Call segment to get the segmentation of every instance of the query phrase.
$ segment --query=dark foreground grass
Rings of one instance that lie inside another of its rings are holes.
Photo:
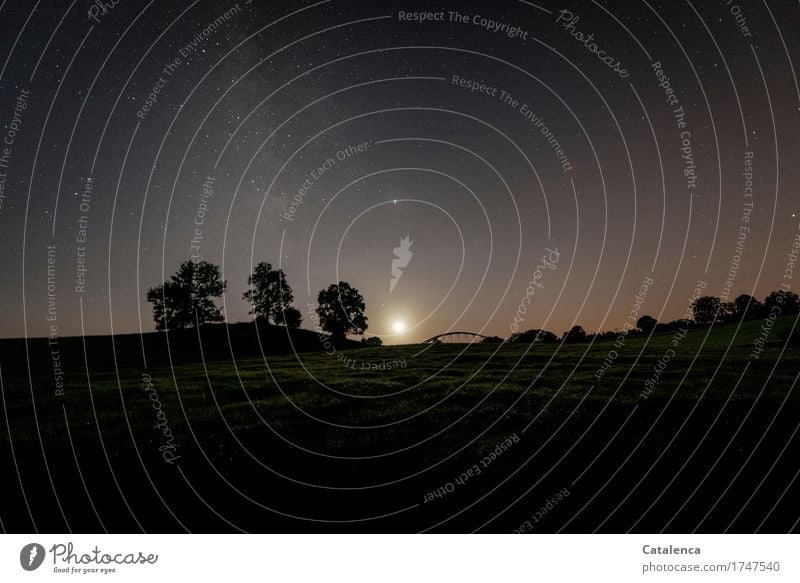
[[[795,432],[800,420],[796,382],[800,367],[798,349],[783,342],[796,320],[784,317],[771,330],[768,345],[757,360],[751,357],[762,322],[626,339],[621,346],[609,341],[568,345],[413,345],[287,355],[150,368],[130,367],[115,371],[109,360],[68,361],[64,395],[55,395],[51,370],[39,363],[29,373],[23,362],[2,362],[4,411],[0,441],[4,488],[0,517],[6,530],[83,531],[328,531],[511,530],[556,531],[789,531],[798,519],[796,472],[800,469]],[[548,503],[561,490],[569,495]]]

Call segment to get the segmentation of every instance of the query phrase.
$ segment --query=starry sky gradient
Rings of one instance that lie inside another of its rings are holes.
[[[546,328],[559,334],[577,322],[590,331],[620,328],[645,276],[654,278],[643,311],[665,321],[681,317],[698,280],[706,281],[710,295],[721,294],[742,223],[745,154],[753,152],[753,212],[731,299],[742,292],[762,297],[781,284],[791,243],[798,232],[799,169],[796,144],[800,99],[788,58],[800,54],[795,5],[775,3],[741,6],[752,36],[744,36],[729,9],[721,2],[476,3],[366,2],[123,2],[92,22],[87,2],[3,6],[2,38],[19,40],[0,56],[0,125],[6,135],[21,91],[30,91],[9,157],[0,217],[0,337],[48,335],[48,245],[55,248],[55,295],[58,335],[126,333],[154,329],[146,289],[166,279],[191,252],[199,227],[199,256],[221,265],[229,285],[222,303],[228,321],[248,321],[248,306],[241,300],[252,265],[263,260],[285,269],[308,328],[308,304],[330,283],[346,279],[365,296],[371,332],[390,342],[416,342],[450,329],[506,336],[544,250],[558,249],[558,267],[546,270],[520,328]],[[683,108],[698,178],[695,190],[688,190],[679,128],[652,66],[659,62]],[[631,73],[624,79],[607,67],[555,19],[563,8],[580,17],[574,28],[589,35]],[[399,12],[455,10],[470,17],[470,23],[399,21]],[[570,161],[566,173],[545,136],[519,111],[522,103],[547,125]],[[393,250],[408,235],[413,256],[390,294]],[[471,23],[475,14],[528,30],[528,39],[511,38]],[[453,75],[512,94],[518,105],[453,84]],[[86,216],[85,289],[77,294],[80,216]],[[211,23],[234,5],[239,7],[185,58],[180,53]],[[159,78],[166,79],[149,112],[137,116]],[[87,212],[80,205],[88,176],[95,183]],[[403,320],[410,329],[393,337],[391,323]],[[293,208],[292,199],[310,176],[311,185]],[[213,177],[213,196],[201,197],[208,178]],[[178,57],[182,60],[167,77],[163,70]]]

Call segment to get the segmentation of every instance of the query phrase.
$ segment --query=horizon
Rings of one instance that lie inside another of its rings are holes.
[[[185,330],[194,330],[196,326],[163,330],[147,330],[118,332],[111,334],[60,335],[53,337],[49,335],[22,337],[0,337],[0,340],[46,340],[54,338],[60,339],[90,337],[100,337],[153,334],[158,333],[173,333]],[[626,330],[623,321],[622,326],[603,330],[587,329],[579,323],[574,324],[584,329],[588,339],[605,334],[623,332],[628,333],[633,332],[648,333],[635,327]],[[290,330],[298,330],[310,333],[329,336],[330,334],[318,327],[307,327],[304,319],[300,326],[294,327],[268,322],[262,325]],[[245,321],[238,321],[204,322],[200,326],[236,326],[255,325],[258,320],[257,316]],[[475,334],[485,337],[498,337],[508,341],[516,332],[503,336],[497,334],[487,334],[468,331],[457,331],[445,330],[425,339],[450,334]],[[570,330],[565,330],[558,334],[554,329],[534,328],[519,329],[519,333],[535,331],[550,332],[556,335],[559,343],[563,342],[563,336],[567,334]],[[720,316],[715,325],[730,324],[740,324],[745,321],[755,319],[752,317],[739,319],[738,315],[732,319],[724,319]],[[363,335],[349,334],[344,339],[354,342],[368,338],[382,338],[367,331]],[[687,321],[685,313],[678,317],[661,320],[654,318],[658,325],[672,324]],[[399,346],[423,344],[424,340],[407,342],[383,342],[388,346]],[[688,318],[690,322],[696,326],[706,326],[711,324],[698,322],[693,318]],[[654,317],[649,313],[642,312],[639,316]],[[777,317],[791,317],[794,313],[787,313]],[[731,294],[733,299],[740,296],[749,294]],[[782,294],[781,289],[770,291]],[[750,296],[760,302],[762,301],[756,296]],[[653,334],[660,333],[654,329]],[[789,293],[795,293],[788,290],[783,290]]]

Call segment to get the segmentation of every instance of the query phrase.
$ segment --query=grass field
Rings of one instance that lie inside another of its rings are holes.
[[[116,371],[108,361],[70,359],[62,395],[56,395],[46,361],[28,372],[23,361],[1,359],[5,416],[0,422],[4,491],[0,517],[7,531],[81,531],[421,531],[646,531],[788,531],[798,519],[798,450],[795,433],[800,420],[796,382],[800,367],[798,349],[782,342],[796,323],[794,317],[778,320],[759,359],[750,358],[762,321],[690,330],[682,339],[673,333],[627,338],[621,346],[610,341],[565,345],[410,345],[282,355],[148,368],[130,367]]]

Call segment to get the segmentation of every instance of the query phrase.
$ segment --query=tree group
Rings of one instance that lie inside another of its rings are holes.
[[[796,293],[782,290],[772,292],[765,297],[763,303],[748,294],[741,294],[732,302],[722,302],[719,297],[705,296],[696,299],[692,304],[694,321],[700,324],[706,324],[716,321],[729,322],[764,318],[773,312],[775,316],[799,314],[800,310],[800,299]]]
[[[225,321],[221,310],[213,300],[221,297],[227,286],[217,265],[204,261],[186,260],[169,280],[148,290],[146,299],[153,304],[153,316],[156,330],[172,330],[196,327],[205,324]],[[658,331],[671,331],[697,324],[703,325],[715,322],[728,322],[800,314],[800,298],[796,293],[780,290],[769,293],[762,302],[747,294],[740,295],[732,302],[723,302],[719,297],[705,296],[697,298],[691,305],[693,320],[678,320],[664,324],[649,315],[643,315],[637,322],[637,330],[627,332],[648,334]],[[250,313],[258,320],[291,328],[299,328],[303,316],[292,304],[294,296],[283,269],[274,269],[269,262],[258,263],[247,280],[248,288],[242,298],[251,305]],[[318,292],[316,311],[319,327],[338,340],[350,334],[363,335],[368,326],[363,295],[347,282],[342,281]],[[512,334],[506,341],[513,343],[557,342],[560,338],[545,330],[534,329]],[[570,343],[620,335],[618,331],[588,335],[581,326],[575,325],[561,336],[561,342]],[[503,342],[500,337],[489,337],[484,342]]]
[[[156,329],[161,331],[191,328],[205,324],[225,321],[221,309],[215,303],[213,299],[221,297],[227,287],[227,282],[223,280],[220,267],[208,262],[187,260],[182,263],[176,273],[166,282],[147,290],[147,300],[153,304],[153,316]],[[269,262],[258,263],[247,280],[248,288],[242,298],[251,305],[250,313],[258,320],[280,326],[298,328],[302,321],[302,313],[292,305],[294,298],[293,292],[282,269],[274,269]],[[343,280],[319,292],[316,310],[321,328],[339,340],[350,334],[364,335],[369,321],[364,314],[365,308],[364,298],[358,290]]]
[[[680,319],[660,324],[653,316],[644,315],[638,319],[635,329],[624,332],[624,334],[649,334],[653,332],[671,332],[697,325],[705,325],[715,322],[731,322],[764,318],[798,314],[800,310],[800,297],[795,293],[783,290],[769,293],[762,302],[747,294],[740,295],[732,302],[723,302],[719,297],[703,296],[696,299],[691,305],[693,320]],[[559,337],[549,331],[537,329],[533,329],[512,334],[506,341],[512,343],[552,343],[559,342]],[[619,337],[623,332],[617,331],[610,331],[587,334],[582,327],[576,325],[562,335],[561,341],[565,343],[582,342],[597,339],[610,339]]]

